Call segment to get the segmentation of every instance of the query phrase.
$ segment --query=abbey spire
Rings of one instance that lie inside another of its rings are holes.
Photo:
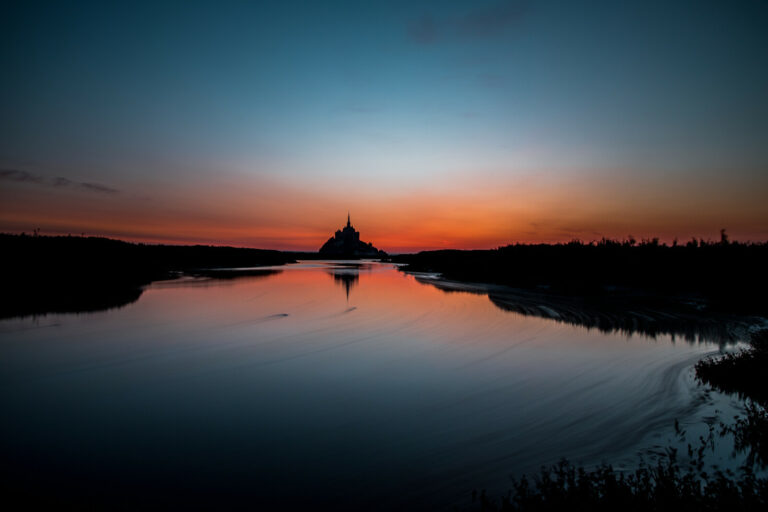
[[[348,210],[347,223],[345,227],[336,231],[333,237],[332,237],[319,249],[321,254],[333,257],[352,258],[372,258],[385,257],[386,253],[377,249],[370,243],[365,243],[360,240],[360,234],[351,224],[351,217]]]

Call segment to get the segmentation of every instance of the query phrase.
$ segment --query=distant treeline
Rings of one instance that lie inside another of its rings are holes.
[[[224,267],[249,267],[267,265],[278,265],[293,261],[289,256],[278,251],[197,245],[193,246],[158,245],[133,243],[99,237],[21,235],[0,234],[0,253],[3,257],[0,269],[0,284],[3,290],[0,300],[0,318],[49,312],[91,311],[124,305],[137,299],[141,293],[141,286],[155,280],[172,277],[177,272]]]
[[[764,313],[768,310],[768,267],[768,243],[748,243],[730,242],[723,231],[719,243],[693,239],[685,244],[666,245],[655,239],[638,242],[632,238],[622,241],[603,239],[599,242],[585,243],[579,241],[557,244],[516,244],[492,250],[449,250],[427,251],[415,254],[392,256],[391,261],[409,264],[404,270],[419,272],[440,272],[446,279],[500,284],[564,294],[603,295],[632,293],[640,291],[702,298],[715,308],[741,312]]]

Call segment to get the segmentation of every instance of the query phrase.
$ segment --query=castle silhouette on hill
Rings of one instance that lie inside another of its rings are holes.
[[[346,226],[342,229],[336,231],[333,237],[329,238],[327,242],[320,248],[319,253],[328,256],[354,258],[366,257],[371,258],[386,257],[386,253],[374,247],[370,242],[366,243],[360,240],[360,234],[351,224],[349,212]]]

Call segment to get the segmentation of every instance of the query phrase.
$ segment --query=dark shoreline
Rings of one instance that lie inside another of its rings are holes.
[[[4,264],[0,273],[0,284],[4,291],[0,299],[0,319],[54,313],[74,313],[96,311],[121,307],[137,300],[143,292],[143,287],[154,281],[174,278],[185,272],[210,277],[216,268],[274,266],[294,262],[293,258],[278,251],[217,246],[184,246],[140,244],[105,238],[69,236],[35,236],[0,234],[0,254],[3,254]],[[232,277],[233,273],[218,272],[215,277],[222,278]]]
[[[755,469],[768,467],[768,402],[764,376],[768,366],[768,299],[765,294],[768,278],[763,262],[768,261],[768,244],[691,243],[688,247],[670,247],[651,242],[637,246],[607,241],[601,244],[574,243],[556,246],[511,246],[490,251],[436,251],[391,257],[389,261],[405,264],[399,269],[415,276],[418,281],[448,293],[465,292],[485,295],[497,307],[524,315],[540,317],[606,332],[641,333],[647,336],[668,335],[693,343],[702,338],[718,341],[722,349],[729,343],[749,341],[750,347],[734,353],[727,352],[700,360],[694,368],[698,382],[744,400],[745,412],[730,422],[720,422],[718,432],[710,425],[710,436],[688,446],[689,463],[682,464],[671,446],[654,466],[640,460],[638,469],[625,474],[608,465],[591,470],[575,466],[567,461],[513,481],[507,496],[492,496],[472,491],[472,503],[465,510],[542,511],[587,508],[602,510],[758,510],[768,505],[768,478],[756,476]],[[708,467],[706,453],[716,445],[716,437],[732,436],[735,451],[746,454],[745,464],[735,473]],[[638,268],[634,276],[620,270]]]
[[[755,468],[764,470],[768,465],[768,396],[764,384],[764,371],[768,364],[768,328],[751,332],[749,348],[738,352],[704,359],[695,366],[698,380],[720,391],[737,395],[746,401],[744,415],[735,417],[732,423],[719,422],[719,431],[711,424],[708,436],[701,436],[697,442],[688,442],[687,461],[681,460],[675,448],[669,446],[655,463],[650,464],[641,459],[636,469],[627,472],[614,469],[610,464],[604,464],[595,469],[577,467],[565,460],[556,465],[542,468],[539,473],[512,480],[511,487],[506,496],[488,496],[475,490],[471,494],[471,504],[463,510],[500,511],[552,511],[578,509],[639,511],[652,510],[698,511],[703,510],[764,510],[768,504],[768,478],[755,472]],[[715,450],[716,438],[733,437],[735,451],[746,454],[745,463],[736,471],[723,470],[707,462],[708,453]],[[689,440],[675,421],[675,429],[679,440]]]
[[[0,299],[0,319],[42,315],[53,313],[78,313],[99,311],[122,307],[139,299],[145,286],[155,281],[173,279],[183,275],[221,279],[249,276],[260,277],[277,271],[257,267],[280,266],[300,260],[345,260],[349,257],[322,255],[316,252],[283,251],[221,246],[144,244],[99,237],[69,236],[52,236],[0,234],[0,253],[4,258],[4,265],[0,271],[0,284],[4,291]]]
[[[681,463],[672,447],[654,464],[648,466],[640,459],[638,469],[625,473],[607,465],[591,470],[575,466],[567,461],[513,481],[507,496],[492,496],[472,491],[472,503],[464,510],[541,511],[587,508],[602,510],[758,510],[768,505],[768,479],[755,473],[755,469],[768,467],[768,402],[764,376],[768,366],[768,302],[763,293],[767,285],[763,261],[768,261],[767,244],[705,244],[680,248],[648,244],[644,247],[607,245],[599,246],[572,243],[566,246],[513,246],[493,251],[439,251],[391,257],[390,261],[405,264],[399,269],[447,293],[464,292],[486,295],[496,307],[525,315],[540,317],[607,332],[640,333],[648,336],[671,335],[692,343],[702,338],[716,340],[723,349],[726,344],[748,341],[750,348],[706,358],[695,364],[696,380],[719,391],[736,395],[745,402],[745,412],[728,423],[720,422],[718,432],[711,425],[710,436],[688,446],[689,463]],[[706,454],[715,447],[717,437],[732,436],[735,451],[746,454],[745,464],[735,473],[708,467]],[[647,257],[639,278],[617,273],[616,268]],[[573,274],[547,273],[555,256]],[[592,254],[597,259],[584,267],[584,254]],[[705,277],[702,273],[703,268],[713,268]],[[690,259],[687,267],[681,255]]]
[[[765,385],[765,371],[768,367],[768,327],[750,333],[748,339],[749,347],[738,351],[704,359],[696,365],[696,375],[702,382],[710,385],[721,392],[738,395],[740,399],[752,401],[764,407],[768,407],[768,389]],[[768,463],[768,438],[763,448],[766,454],[765,459]],[[768,423],[765,434],[768,437]]]
[[[640,334],[653,338],[665,335],[691,343],[706,340],[717,342],[721,347],[741,341],[749,337],[749,332],[758,327],[768,325],[768,319],[761,315],[709,311],[701,301],[686,300],[636,291],[618,294],[585,296],[558,294],[546,291],[514,288],[502,285],[456,281],[434,276],[411,272],[405,268],[406,273],[412,274],[419,283],[432,286],[446,293],[470,293],[487,296],[490,302],[500,309],[528,316],[533,316],[607,333],[616,332],[626,335]]]
[[[768,315],[768,270],[764,264],[768,259],[768,242],[759,244],[724,241],[716,243],[693,241],[685,245],[666,246],[655,240],[640,243],[606,240],[596,243],[571,242],[566,244],[512,245],[490,250],[443,250],[393,256],[387,261],[406,264],[402,269],[411,272],[436,273],[446,280],[468,283],[480,283],[502,285],[547,295],[625,301],[639,296],[668,298],[680,303],[693,303],[703,312],[717,312],[747,315]]]

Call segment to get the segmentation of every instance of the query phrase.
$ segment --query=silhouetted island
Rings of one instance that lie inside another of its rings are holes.
[[[322,256],[327,256],[336,258],[340,257],[353,259],[358,258],[378,258],[387,256],[386,252],[376,249],[370,242],[366,243],[360,240],[360,233],[354,229],[351,223],[349,212],[346,226],[342,229],[336,231],[333,237],[329,238],[327,242],[320,248],[319,253]]]

